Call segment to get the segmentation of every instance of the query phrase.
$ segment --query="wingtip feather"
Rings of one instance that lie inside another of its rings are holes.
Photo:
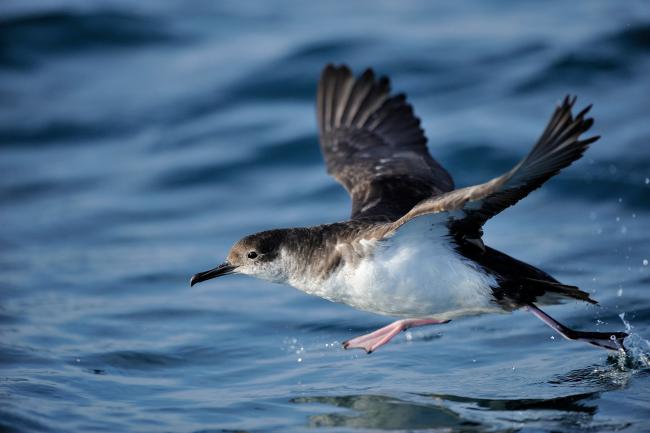
[[[576,119],[578,119],[582,118],[590,111],[593,106],[593,104],[589,104],[581,111],[576,115]]]

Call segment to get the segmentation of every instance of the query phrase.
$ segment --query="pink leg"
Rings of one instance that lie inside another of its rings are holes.
[[[369,354],[390,341],[394,337],[401,332],[413,327],[448,323],[450,320],[422,319],[402,319],[394,322],[371,333],[354,338],[343,343],[344,349],[358,348],[363,349]]]

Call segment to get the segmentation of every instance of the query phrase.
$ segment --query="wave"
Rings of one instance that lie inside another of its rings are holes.
[[[612,33],[601,39],[601,43],[629,52],[641,52],[650,53],[650,23],[638,23]]]
[[[165,30],[166,24],[157,18],[118,11],[89,11],[56,10],[36,12],[26,15],[22,15],[0,20],[0,68],[24,69],[36,66],[39,62],[57,55],[75,53],[84,51],[129,48],[156,43],[178,41],[179,37]]]
[[[641,23],[630,27],[613,32],[605,36],[588,40],[578,46],[557,55],[543,68],[515,86],[515,93],[520,94],[545,89],[559,85],[572,87],[583,86],[601,79],[605,80],[630,78],[636,75],[635,66],[650,54],[650,23]]]

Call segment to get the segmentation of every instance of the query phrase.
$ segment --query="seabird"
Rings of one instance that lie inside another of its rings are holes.
[[[424,132],[404,94],[392,94],[387,77],[377,78],[370,68],[356,79],[347,66],[328,65],[323,70],[317,91],[317,111],[321,148],[329,173],[346,188],[352,200],[351,218],[347,221],[308,227],[269,230],[247,236],[236,242],[221,265],[192,277],[191,285],[217,277],[236,273],[293,286],[304,292],[370,312],[401,319],[371,333],[343,342],[344,349],[359,348],[371,353],[401,332],[413,327],[446,323],[462,316],[526,309],[567,339],[582,341],[611,350],[624,350],[625,332],[584,332],[569,329],[537,307],[574,299],[596,304],[589,294],[574,286],[561,283],[545,272],[485,245],[482,240],[482,226],[492,217],[516,203],[574,161],[599,137],[579,138],[593,125],[593,119],[586,117],[591,105],[574,116],[572,111],[576,98],[568,95],[554,111],[545,129],[529,154],[507,173],[481,184],[456,189],[451,176],[428,152]]]

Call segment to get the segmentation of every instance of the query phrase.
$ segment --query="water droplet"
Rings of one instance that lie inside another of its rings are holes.
[[[649,262],[648,259],[643,259],[643,266],[648,266]]]
[[[626,226],[622,226],[620,230],[621,234],[626,234],[627,232],[627,228]]]
[[[617,292],[617,296],[620,297],[621,297],[623,293],[623,289],[621,288],[619,288]]]
[[[550,338],[551,340],[555,340],[555,336],[551,336]]]
[[[650,178],[646,177],[645,180],[645,184],[648,185],[650,184]]]
[[[297,360],[299,363],[302,362],[302,358],[298,358]]]
[[[616,218],[616,222],[619,222],[620,221],[620,217],[617,216]]]

